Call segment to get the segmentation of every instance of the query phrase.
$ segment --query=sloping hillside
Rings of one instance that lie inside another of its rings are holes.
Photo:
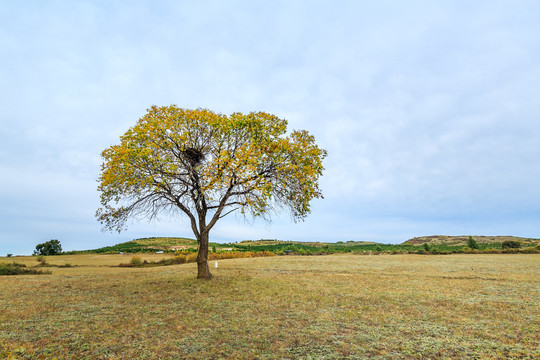
[[[236,243],[221,244],[217,243],[209,243],[210,247],[220,250],[251,251],[262,251],[266,250],[273,251],[280,251],[291,247],[295,248],[310,249],[315,251],[324,249],[326,251],[330,249],[344,250],[347,249],[351,250],[363,246],[374,246],[379,244],[373,242],[357,241],[352,241],[332,243],[312,242],[288,241],[269,239],[262,239],[260,240],[246,240]],[[74,251],[78,253],[128,253],[147,252],[168,251],[183,250],[192,251],[197,249],[197,244],[196,240],[186,238],[166,237],[155,237],[151,238],[142,238],[114,245],[92,250]]]
[[[466,245],[469,235],[456,236],[438,235],[433,235],[431,236],[415,237],[404,242],[403,245],[421,245],[425,243],[432,244],[444,244],[449,246],[458,245]],[[476,236],[472,235],[473,239],[478,243],[501,243],[508,240],[519,241],[524,246],[536,245],[540,240],[540,239],[534,239],[510,236]]]
[[[287,241],[269,239],[253,240],[246,240],[236,243],[221,244],[215,243],[210,243],[210,247],[220,250],[249,251],[274,251],[297,250],[301,249],[312,252],[323,251],[339,252],[362,251],[389,251],[394,250],[414,251],[415,246],[424,244],[450,246],[467,246],[468,235],[458,236],[434,235],[413,238],[400,245],[384,244],[362,241],[339,241],[335,243]],[[76,251],[76,253],[128,253],[149,252],[182,250],[187,251],[196,251],[198,243],[194,239],[170,237],[154,237],[137,239],[115,245],[92,250]],[[509,240],[519,241],[523,248],[540,244],[540,239],[535,239],[507,236],[471,236],[480,244],[498,243],[497,249],[502,242]]]
[[[180,250],[190,248],[196,248],[197,244],[196,240],[184,238],[162,237],[155,237],[153,238],[142,238],[118,244],[97,249],[83,251],[81,252],[104,253],[116,253],[123,252],[130,253],[150,251],[169,250]]]
[[[154,238],[146,238],[136,239],[130,242],[144,247],[157,248],[176,250],[177,249],[182,249],[188,247],[197,247],[197,242],[193,239],[184,238],[164,237],[156,237]]]
[[[245,240],[238,243],[238,245],[243,246],[256,246],[279,245],[296,244],[309,246],[320,247],[325,245],[344,246],[370,245],[379,244],[375,242],[363,241],[350,241],[342,242],[344,241],[339,241],[335,243],[315,242],[308,242],[284,240],[268,239],[262,239],[260,240]]]

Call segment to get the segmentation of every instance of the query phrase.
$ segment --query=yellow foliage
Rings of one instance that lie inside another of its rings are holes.
[[[287,121],[265,112],[235,113],[228,116],[205,109],[184,109],[172,105],[162,107],[152,106],[142,118],[120,138],[120,144],[111,146],[102,152],[103,163],[98,188],[101,194],[101,207],[95,214],[106,229],[122,231],[129,218],[154,218],[162,212],[181,212],[188,216],[193,231],[201,247],[208,249],[208,234],[217,221],[235,210],[247,215],[268,217],[272,210],[283,207],[288,209],[295,220],[303,220],[310,212],[310,200],[323,197],[318,182],[323,170],[322,162],[327,152],[316,145],[314,137],[304,130],[296,130],[287,135]]]
[[[131,128],[121,138],[121,143],[105,149],[102,153],[104,161],[99,182],[102,207],[97,213],[98,219],[108,228],[120,230],[130,216],[155,217],[158,212],[176,209],[192,215],[195,227],[200,229],[199,218],[201,214],[221,217],[226,207],[256,216],[264,215],[277,205],[284,205],[289,208],[295,218],[302,219],[310,212],[309,203],[311,199],[323,197],[317,182],[323,171],[322,161],[327,153],[316,145],[314,137],[304,130],[294,131],[286,136],[287,121],[263,112],[245,114],[237,113],[227,116],[205,109],[187,110],[173,105],[161,107],[154,106]]]

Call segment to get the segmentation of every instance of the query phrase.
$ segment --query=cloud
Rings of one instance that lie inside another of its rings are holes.
[[[166,234],[189,236],[189,225],[183,220],[164,219],[160,223],[135,225],[121,236],[102,234],[92,214],[98,205],[95,179],[99,173],[100,151],[114,143],[152,105],[176,104],[187,108],[206,107],[224,113],[266,110],[288,120],[291,129],[308,129],[329,153],[321,183],[326,199],[314,203],[312,215],[303,224],[291,224],[287,215],[277,217],[271,226],[257,221],[249,225],[232,217],[215,228],[215,238],[227,241],[236,237],[310,239],[404,241],[408,237],[441,233],[503,233],[538,237],[539,193],[536,179],[540,176],[539,117],[540,50],[537,35],[540,27],[534,15],[539,11],[537,3],[526,1],[510,5],[504,1],[435,3],[431,2],[277,2],[266,4],[232,1],[157,3],[142,1],[129,3],[74,2],[8,4],[0,16],[1,96],[0,189],[2,221],[0,252],[31,252],[36,243],[60,233],[70,248],[86,248],[141,236]]]

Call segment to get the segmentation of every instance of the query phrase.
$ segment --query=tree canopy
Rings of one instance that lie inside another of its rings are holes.
[[[59,240],[54,239],[47,242],[43,243],[37,245],[34,252],[34,255],[56,255],[62,253],[62,248]]]
[[[236,113],[227,116],[204,109],[188,110],[173,105],[161,107],[152,106],[143,117],[121,137],[120,144],[111,146],[101,153],[104,160],[99,181],[102,206],[95,215],[107,230],[123,231],[129,218],[141,218],[152,219],[162,212],[185,214],[189,218],[192,230],[199,244],[199,278],[211,278],[207,264],[208,234],[217,221],[232,212],[237,211],[249,216],[269,218],[273,211],[287,208],[295,221],[302,220],[310,213],[310,200],[323,197],[318,182],[323,170],[322,162],[327,152],[316,145],[314,137],[304,130],[296,130],[287,135],[287,121],[274,115],[262,112],[253,112],[248,114]]]

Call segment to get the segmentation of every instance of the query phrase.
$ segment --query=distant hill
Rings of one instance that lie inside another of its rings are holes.
[[[273,239],[245,240],[240,242],[224,244],[210,243],[210,247],[219,250],[248,251],[283,251],[289,249],[302,249],[313,252],[326,251],[348,252],[353,251],[375,251],[386,250],[415,251],[416,246],[426,243],[430,245],[453,246],[466,246],[469,235],[457,236],[434,235],[412,238],[399,245],[385,244],[363,241],[340,241],[333,243],[317,242],[286,241]],[[114,245],[92,250],[76,251],[71,253],[130,253],[167,251],[197,251],[197,243],[195,239],[171,237],[154,237],[150,238],[142,238]],[[523,247],[535,246],[540,243],[540,239],[535,239],[507,236],[471,236],[482,246],[491,243],[497,243],[499,249],[501,243],[508,240],[519,241]]]
[[[181,250],[189,248],[197,248],[197,240],[185,238],[165,237],[154,237],[152,238],[142,238],[118,244],[97,249],[81,251],[83,252],[100,253],[116,253],[123,252],[130,253],[150,251]]]
[[[262,239],[260,240],[245,240],[238,243],[238,245],[247,246],[262,246],[273,245],[296,244],[304,245],[308,246],[321,247],[325,245],[336,245],[347,246],[364,245],[368,245],[379,244],[375,242],[361,241],[346,241],[348,242],[339,241],[335,243],[317,242],[288,241],[271,239]]]
[[[213,243],[209,244],[211,251],[256,252],[270,251],[276,254],[292,253],[302,255],[311,254],[309,255],[352,252],[359,253],[418,253],[421,245],[426,243],[432,246],[432,253],[453,253],[466,251],[468,235],[458,236],[435,235],[412,238],[401,244],[386,244],[364,241],[313,242],[287,241],[272,239],[250,240],[225,244]],[[173,252],[177,250],[185,252],[197,252],[197,243],[195,239],[172,237],[154,237],[152,238],[142,238],[98,249],[68,252],[65,254],[96,253],[104,253],[109,254],[118,253]],[[530,250],[540,244],[540,239],[535,239],[507,236],[472,236],[479,245],[479,250],[502,250],[502,242],[509,240],[521,242],[521,248]],[[538,246],[536,248],[535,253],[539,252]]]
[[[96,249],[80,251],[75,251],[72,253],[121,253],[154,252],[158,251],[193,250],[197,250],[197,240],[187,238],[165,237],[153,237],[151,238],[142,238],[114,245]],[[209,243],[210,247],[215,247],[222,250],[239,250],[252,249],[255,251],[286,248],[294,245],[306,248],[319,248],[319,249],[332,247],[349,248],[365,245],[378,245],[374,242],[360,241],[350,241],[344,242],[340,241],[336,243],[308,242],[275,240],[276,239],[263,239],[259,240],[246,240],[236,243],[221,244],[217,243]]]
[[[177,249],[181,249],[183,248],[197,246],[197,241],[193,239],[186,238],[166,237],[157,237],[153,238],[146,238],[136,239],[125,244],[133,243],[145,247],[159,248],[176,250]]]
[[[466,245],[469,235],[456,236],[438,235],[433,235],[431,236],[415,237],[404,242],[403,245],[421,245],[425,243],[432,244],[444,244],[449,246],[460,245]],[[540,239],[536,239],[508,236],[477,236],[471,235],[474,240],[478,243],[501,243],[508,240],[519,241],[524,246],[536,245],[540,240]]]

